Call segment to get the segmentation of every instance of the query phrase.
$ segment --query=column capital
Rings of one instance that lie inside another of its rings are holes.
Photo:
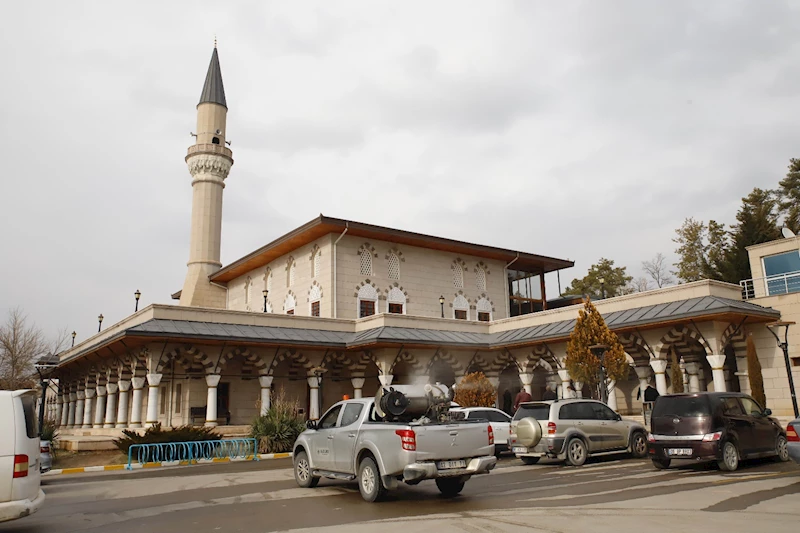
[[[526,373],[519,373],[519,378],[523,386],[530,386],[532,383],[533,378],[533,374],[525,372]]]
[[[96,389],[92,388],[89,388],[84,391],[84,394],[86,399],[93,399],[96,393]]]
[[[96,388],[96,392],[98,397],[102,397],[106,396],[107,392],[107,387],[105,386],[97,386]]]
[[[656,374],[664,374],[668,365],[668,361],[663,359],[654,359],[650,361],[650,365],[653,369]]]
[[[700,368],[700,364],[696,362],[692,362],[688,363],[685,363],[685,368],[686,370],[689,375],[697,375],[699,372]]]
[[[131,381],[127,380],[119,380],[118,382],[119,390],[122,392],[127,392],[130,390],[131,386]]]
[[[273,376],[259,376],[259,381],[261,389],[262,388],[271,388],[271,386],[273,382]]]
[[[640,380],[649,379],[651,375],[652,371],[651,366],[635,366],[634,369],[637,375]]]
[[[712,355],[706,356],[706,358],[713,370],[720,370],[723,368],[726,358],[724,354],[720,355]]]
[[[363,377],[353,377],[352,379],[351,377],[351,382],[354,389],[362,389],[365,382],[365,378]]]
[[[487,376],[487,378],[492,385],[496,389],[499,385],[500,380],[499,376],[490,376],[492,377]]]
[[[218,385],[221,378],[221,375],[217,374],[207,374],[205,377],[206,382],[208,387],[211,388],[216,388]]]
[[[116,394],[118,390],[118,385],[115,383],[108,383],[106,386],[107,392],[109,395]]]
[[[559,369],[558,372],[559,377],[561,378],[562,382],[569,382],[571,378],[567,369]]]
[[[308,377],[307,380],[308,384],[311,389],[318,389],[319,385],[319,378],[315,376],[311,377]]]
[[[150,387],[156,387],[160,385],[161,380],[163,376],[163,374],[157,373],[150,373],[152,374],[147,374],[146,378],[148,383]]]
[[[69,394],[69,401],[71,402],[75,402],[78,398],[77,393],[73,392]]]
[[[393,375],[391,374],[382,374],[378,376],[380,382],[383,387],[389,387],[392,383],[393,379]]]
[[[133,377],[131,380],[132,385],[134,390],[140,390],[144,388],[145,381],[145,377]]]

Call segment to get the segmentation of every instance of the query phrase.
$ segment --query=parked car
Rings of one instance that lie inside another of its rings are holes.
[[[771,417],[771,410],[762,408],[752,397],[741,393],[720,392],[716,393],[694,393],[659,396],[654,405],[651,422],[651,433],[648,438],[649,453],[655,467],[659,469],[669,468],[673,460],[716,461],[722,470],[732,471],[737,469],[741,460],[756,457],[775,456],[782,461],[789,461],[787,434],[776,419]]]
[[[0,391],[0,522],[21,518],[36,512],[44,502],[45,496],[40,486],[40,445],[35,408],[37,397],[37,392],[30,390]]]
[[[526,464],[535,464],[543,457],[556,458],[574,466],[582,466],[589,457],[620,453],[629,453],[638,458],[647,457],[647,430],[639,423],[625,420],[602,402],[586,399],[568,399],[551,401],[521,403],[512,420],[510,442],[512,452]]]
[[[43,473],[48,472],[52,467],[51,441],[44,440],[40,440],[40,472]]]
[[[512,417],[500,409],[485,407],[477,407],[455,408],[451,407],[450,411],[455,419],[459,413],[463,413],[465,419],[472,420],[485,420],[489,422],[494,432],[495,454],[498,458],[501,453],[509,451],[510,449],[508,441],[510,436],[510,429]]]
[[[788,454],[795,462],[800,463],[800,419],[795,419],[787,425],[786,434],[788,445]]]
[[[451,420],[448,416],[449,400],[437,402],[426,385],[426,392],[414,396],[414,387],[401,385],[387,389],[383,399],[359,399],[345,400],[334,405],[317,421],[309,421],[306,429],[298,438],[293,446],[295,481],[303,488],[316,486],[321,477],[348,480],[357,480],[362,497],[369,502],[379,501],[389,489],[396,488],[401,481],[412,486],[429,479],[435,480],[438,489],[446,498],[458,495],[472,475],[486,474],[495,467],[493,431],[488,422],[481,420]]]

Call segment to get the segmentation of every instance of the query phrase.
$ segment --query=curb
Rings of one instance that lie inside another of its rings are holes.
[[[208,464],[238,462],[254,461],[253,455],[242,458],[235,459],[225,458],[201,459],[200,460],[188,461],[155,462],[145,463],[136,463],[131,465],[132,470],[137,470],[147,468],[186,466],[198,464]],[[42,478],[51,476],[110,471],[125,471],[127,465],[106,465],[104,466],[95,466],[74,468],[56,469],[51,470],[42,474]],[[256,460],[265,460],[289,458],[293,457],[293,453],[287,451],[286,453],[264,454],[259,454]]]

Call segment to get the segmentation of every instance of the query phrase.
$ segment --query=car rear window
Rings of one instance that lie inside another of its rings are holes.
[[[660,396],[655,403],[651,417],[664,417],[668,416],[689,417],[702,417],[711,415],[708,398],[704,396]]]
[[[31,439],[36,438],[38,434],[38,424],[35,407],[36,399],[33,394],[26,394],[20,397],[22,404],[25,421],[27,437]]]
[[[523,418],[532,417],[538,420],[549,420],[550,404],[541,404],[539,405],[521,405],[516,412],[512,420],[519,420]]]

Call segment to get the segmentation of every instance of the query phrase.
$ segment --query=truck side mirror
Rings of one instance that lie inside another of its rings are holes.
[[[317,424],[315,420],[308,420],[307,419],[306,424],[307,429],[312,430],[316,430],[317,428]]]

